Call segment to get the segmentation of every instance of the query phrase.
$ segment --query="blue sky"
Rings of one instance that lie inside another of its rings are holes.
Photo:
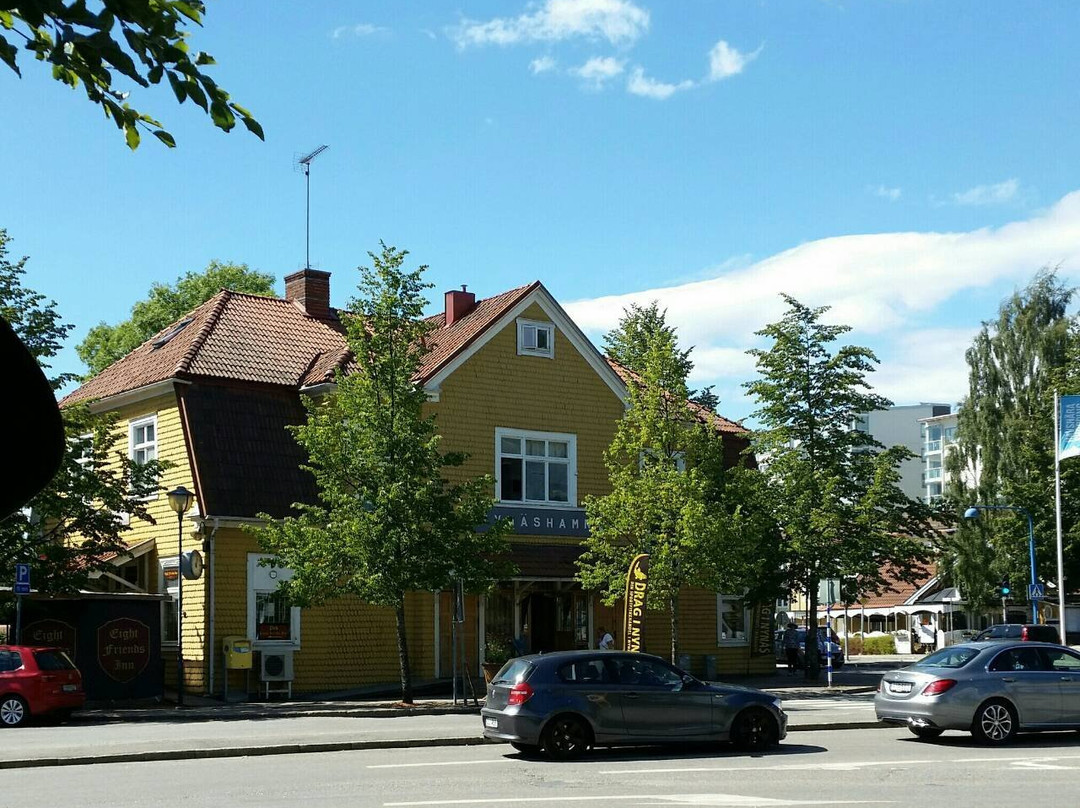
[[[101,113],[23,57],[24,79],[0,71],[6,114],[0,137],[7,158],[0,218],[19,254],[30,254],[29,284],[56,299],[79,339],[94,323],[122,319],[154,281],[169,281],[214,259],[241,261],[280,277],[304,265],[303,178],[292,166],[295,156],[327,142],[312,175],[312,264],[333,272],[333,302],[344,305],[355,286],[354,269],[383,238],[429,266],[434,295],[464,283],[483,296],[540,278],[597,341],[628,301],[659,298],[696,352],[698,383],[717,382],[723,412],[741,418],[751,411],[738,386],[754,374],[743,351],[755,343],[753,332],[781,313],[781,290],[816,305],[834,304],[836,319],[856,326],[850,340],[874,347],[882,360],[877,386],[899,403],[957,400],[967,386],[962,351],[1001,298],[1048,261],[1072,280],[1080,264],[1080,100],[1079,3],[915,0],[669,0],[562,0],[438,3],[326,2],[308,5],[210,1],[205,28],[192,33],[192,45],[218,58],[211,74],[263,123],[266,143],[238,130],[224,136],[190,105],[177,108],[169,90],[137,91],[131,100],[164,121],[180,145],[171,151],[149,141],[133,154]],[[81,369],[71,350],[63,369]]]

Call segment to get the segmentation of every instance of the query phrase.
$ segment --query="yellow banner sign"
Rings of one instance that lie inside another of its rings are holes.
[[[623,634],[624,638],[624,650],[635,652],[641,651],[645,614],[649,559],[649,554],[640,554],[633,559],[628,570],[624,602],[625,606]]]

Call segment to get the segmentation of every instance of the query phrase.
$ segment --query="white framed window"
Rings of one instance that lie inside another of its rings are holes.
[[[179,619],[178,603],[180,570],[177,556],[159,558],[159,584],[158,593],[168,595],[168,599],[162,602],[161,629],[161,641],[163,646],[174,646],[178,644]]]
[[[497,428],[495,432],[496,466],[496,498],[504,503],[518,503],[532,505],[576,506],[576,436],[571,434],[539,432]]]
[[[293,573],[291,569],[262,562],[272,560],[273,556],[255,553],[248,553],[247,625],[249,637],[260,646],[283,646],[300,647],[300,608],[293,605],[279,589],[279,583],[292,579]]]
[[[517,323],[518,343],[518,354],[554,358],[554,341],[555,327],[553,323],[519,319]]]
[[[716,599],[717,615],[717,645],[749,645],[751,613],[742,596],[718,594]]]
[[[137,465],[142,466],[157,459],[157,413],[149,416],[131,420],[129,424],[129,457]],[[144,480],[136,478],[133,485],[134,489],[140,492],[145,492],[147,499],[155,499],[158,493],[155,489],[156,481]]]

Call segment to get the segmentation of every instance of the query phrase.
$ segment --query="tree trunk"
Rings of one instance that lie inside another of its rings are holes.
[[[818,598],[818,582],[817,578],[811,578],[807,585],[807,629],[804,650],[805,678],[810,681],[817,681],[820,674],[820,661],[818,643],[817,620]]]
[[[672,664],[677,664],[678,633],[679,629],[678,606],[678,594],[676,593],[671,595],[669,602],[671,633],[670,660]]]
[[[413,704],[411,673],[406,634],[404,598],[399,601],[395,610],[401,686],[402,692],[402,702],[409,705]]]

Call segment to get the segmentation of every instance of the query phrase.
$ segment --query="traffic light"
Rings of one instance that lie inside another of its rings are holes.
[[[1000,597],[1004,599],[1009,597],[1011,591],[1011,587],[1008,578],[1003,578],[1000,582],[998,588]]]

